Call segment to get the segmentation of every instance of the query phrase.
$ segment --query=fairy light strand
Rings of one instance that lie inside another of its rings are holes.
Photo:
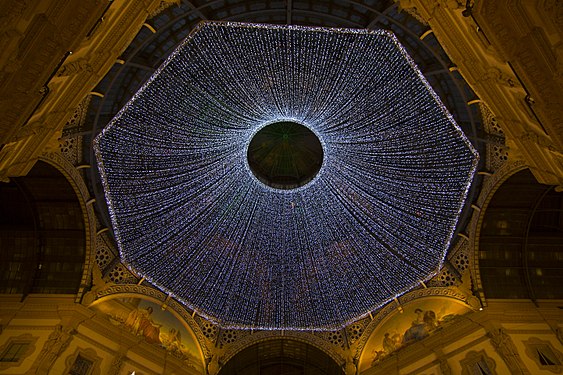
[[[93,142],[120,255],[130,268],[205,317],[226,327],[272,329],[334,329],[357,319],[435,275],[445,257],[477,165],[477,153],[395,37],[386,31],[317,28],[207,21],[196,28]],[[311,129],[320,139],[324,154],[322,169],[310,183],[296,189],[280,190],[265,185],[253,176],[246,159],[247,147],[256,131],[275,121],[295,121]]]

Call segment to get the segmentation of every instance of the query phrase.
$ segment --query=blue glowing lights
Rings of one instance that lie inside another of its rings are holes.
[[[268,329],[333,329],[355,320],[436,274],[447,250],[477,164],[478,155],[396,38],[387,31],[334,29],[231,23],[205,22],[196,28],[95,140],[94,144],[115,234],[122,259],[132,270],[207,318],[229,327],[250,327]],[[324,154],[321,168],[312,181],[295,189],[276,190],[255,178],[248,166],[247,149],[254,134],[264,126],[281,120],[306,125],[320,140]]]

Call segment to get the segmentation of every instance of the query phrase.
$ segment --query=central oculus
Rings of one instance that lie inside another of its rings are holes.
[[[200,315],[225,327],[264,329],[336,329],[357,320],[432,277],[439,270],[448,249],[476,167],[477,153],[394,35],[389,31],[317,28],[225,22],[205,22],[198,25],[106,127],[93,142],[114,233],[123,263],[133,272]]]
[[[290,121],[279,121],[265,126],[256,133],[250,142],[247,153],[248,163],[251,170],[255,177],[268,186],[279,189],[293,189],[305,185],[315,177],[321,168],[323,160],[323,149],[318,137],[307,127],[298,123]]]

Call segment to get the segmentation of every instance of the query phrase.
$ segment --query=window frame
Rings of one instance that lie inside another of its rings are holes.
[[[63,374],[68,375],[73,374],[72,371],[77,359],[80,357],[86,360],[91,362],[92,364],[86,373],[80,375],[100,375],[100,365],[102,358],[97,355],[96,351],[92,348],[85,348],[77,347],[74,352],[65,358],[65,363],[66,367]],[[76,375],[79,375],[77,373],[73,373]]]
[[[523,341],[526,349],[525,351],[526,355],[534,361],[540,370],[549,371],[554,373],[559,374],[563,372],[563,353],[555,348],[551,341],[539,339],[538,337],[532,337],[527,340]],[[545,357],[551,357],[551,356],[559,362],[558,364],[550,365],[542,364],[540,359],[539,352],[541,350],[544,354],[546,349],[550,351],[550,355]]]
[[[460,361],[460,364],[462,368],[462,375],[474,375],[474,366],[480,363],[484,363],[487,367],[490,372],[490,375],[497,375],[496,368],[496,364],[494,360],[486,354],[485,349],[478,351],[469,351],[465,357],[465,358]]]
[[[5,343],[0,346],[0,358],[2,358],[10,349],[13,345],[28,344],[24,351],[18,352],[19,356],[18,356],[16,361],[0,361],[0,372],[12,367],[18,367],[22,365],[25,359],[35,352],[36,348],[36,343],[39,337],[33,336],[27,333],[16,336],[12,336],[7,339]]]

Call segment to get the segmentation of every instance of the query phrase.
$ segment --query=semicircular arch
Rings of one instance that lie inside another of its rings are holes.
[[[164,301],[156,297],[132,291],[104,295],[88,305],[88,308],[105,314],[110,321],[135,335],[143,337],[148,343],[157,345],[174,354],[181,359],[197,361],[204,370],[208,353],[207,346],[201,342],[201,332],[196,322],[185,317],[191,317],[181,306],[173,301]]]
[[[401,297],[407,297],[389,304],[380,311],[367,326],[361,339],[356,355],[359,372],[365,371],[375,363],[383,360],[396,351],[415,342],[419,341],[431,335],[461,316],[474,311],[467,303],[468,296],[458,287],[450,287],[448,288],[431,288],[414,291]]]

